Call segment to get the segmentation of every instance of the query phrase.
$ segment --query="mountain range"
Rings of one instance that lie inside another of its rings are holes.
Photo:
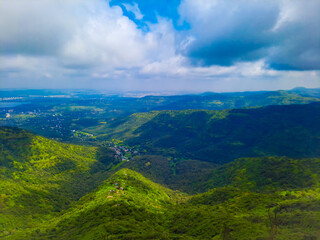
[[[277,239],[306,239],[315,240],[320,238],[320,103],[310,99],[317,98],[317,91],[307,91],[303,89],[295,89],[290,93],[279,93],[277,105],[264,104],[256,100],[242,108],[235,109],[234,101],[231,109],[214,110],[208,109],[208,96],[217,98],[216,94],[208,93],[197,96],[188,96],[189,102],[184,98],[185,106],[177,104],[183,109],[190,105],[200,109],[177,110],[172,104],[169,110],[155,110],[108,117],[102,122],[102,117],[92,125],[83,125],[82,132],[93,134],[78,145],[66,138],[63,143],[17,127],[0,126],[0,239],[184,239],[257,239],[262,240]],[[296,92],[306,95],[296,102],[280,103],[280,99]],[[255,99],[256,93],[240,93],[246,100]],[[258,97],[265,95],[268,101],[274,97],[275,93],[261,92]],[[66,114],[80,107],[63,109]],[[227,93],[218,96],[227,97]],[[190,99],[203,99],[195,101]]]

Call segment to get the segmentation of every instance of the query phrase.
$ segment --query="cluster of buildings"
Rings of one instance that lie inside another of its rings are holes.
[[[129,148],[124,146],[120,146],[114,145],[114,146],[110,148],[115,151],[115,158],[118,158],[122,160],[120,161],[129,161],[132,155],[136,155],[140,153],[139,152],[135,150],[133,150]]]

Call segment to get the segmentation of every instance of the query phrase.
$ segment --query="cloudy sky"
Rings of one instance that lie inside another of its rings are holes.
[[[130,91],[214,91],[218,92],[229,91],[288,89],[299,86],[314,88],[320,86],[320,0],[133,0],[0,0],[0,88],[53,88],[96,89]]]

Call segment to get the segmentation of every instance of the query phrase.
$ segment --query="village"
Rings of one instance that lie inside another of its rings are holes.
[[[114,157],[122,161],[126,161],[129,162],[134,155],[139,155],[139,153],[138,151],[128,147],[124,146],[119,146],[115,144],[111,147],[110,148],[116,152],[114,153],[116,153]]]

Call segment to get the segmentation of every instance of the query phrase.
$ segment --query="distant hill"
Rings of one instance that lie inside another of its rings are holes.
[[[320,97],[319,90],[315,89],[316,90],[306,89],[301,90],[297,90],[287,91],[270,91],[246,92],[224,93],[206,93],[198,95],[188,95],[182,96],[174,102],[166,104],[153,108],[153,110],[176,110],[197,109],[201,109],[218,110],[235,108],[258,107],[272,105],[304,104],[314,102],[320,102]]]
[[[14,126],[29,130],[40,135],[58,140],[67,142],[93,144],[98,141],[93,137],[85,137],[86,134],[103,135],[110,135],[107,133],[112,132],[116,137],[129,132],[131,126],[135,127],[142,122],[150,119],[150,115],[137,114],[134,120],[130,115],[137,113],[143,113],[156,112],[164,110],[220,110],[244,108],[254,108],[272,105],[306,104],[320,101],[320,96],[317,92],[317,89],[299,89],[301,88],[288,91],[262,91],[248,92],[216,93],[208,92],[201,94],[178,95],[172,96],[146,96],[138,98],[130,97],[122,97],[111,95],[107,95],[98,91],[62,90],[34,90],[0,91],[0,125],[5,126]],[[121,121],[126,122],[127,120],[131,122],[127,125],[117,129],[117,134],[113,129],[118,126]],[[136,125],[135,120],[139,122]]]
[[[299,87],[295,88],[291,90],[290,90],[286,92],[293,93],[294,93],[304,97],[314,97],[319,98],[320,96],[320,88],[310,89],[302,87]]]
[[[100,132],[105,134],[98,135],[98,139],[105,139],[118,138],[123,140],[131,146],[138,146],[151,154],[157,154],[187,159],[193,159],[222,164],[241,157],[270,156],[286,156],[296,158],[320,156],[320,103],[311,103],[313,104],[299,105],[269,106],[261,108],[224,110],[220,111],[200,110],[165,111],[136,114],[124,119],[112,121]]]

